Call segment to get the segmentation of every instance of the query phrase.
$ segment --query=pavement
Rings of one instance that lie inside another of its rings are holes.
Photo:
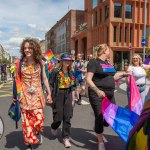
[[[96,136],[93,130],[94,122],[94,115],[90,105],[89,102],[88,98],[83,97],[82,101],[82,105],[76,105],[74,109],[74,113],[73,117],[71,121],[72,126],[71,129],[71,142],[72,146],[69,150],[97,150],[97,141]],[[5,125],[5,129],[4,134],[1,140],[0,141],[0,150],[25,150],[25,146],[23,142],[23,138],[21,128],[21,121],[19,121],[19,128],[15,130],[15,122],[11,120],[7,114],[8,112],[9,107],[11,103],[12,93],[12,81],[8,81],[6,84],[5,82],[1,88],[0,86],[0,115],[3,119]],[[42,135],[44,140],[42,145],[38,146],[34,146],[34,149],[41,150],[65,150],[64,145],[62,144],[61,129],[61,125],[58,131],[58,135],[55,139],[51,134],[50,130],[50,126],[52,122],[52,110],[50,106],[46,106],[44,111],[45,121],[44,131]],[[104,131],[104,138],[106,149],[107,150],[124,150],[125,148],[125,144],[118,136],[110,127],[106,127]],[[118,86],[116,84],[115,97],[117,105],[119,105],[125,107],[127,104],[126,87],[125,80],[121,80]]]

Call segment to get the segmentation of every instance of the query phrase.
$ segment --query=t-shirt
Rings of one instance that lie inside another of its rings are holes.
[[[92,80],[96,86],[103,90],[115,89],[115,86],[114,77],[113,77],[116,72],[115,68],[110,64],[106,61],[100,60],[102,59],[96,58],[98,59],[91,59],[88,64],[87,67],[87,72],[91,72],[94,73]]]
[[[127,71],[133,72],[132,73],[132,74],[135,80],[137,85],[145,84],[146,80],[146,73],[144,69],[145,68],[143,68],[140,66],[129,66]]]
[[[82,61],[77,60],[76,62],[75,60],[75,68],[74,66],[75,73],[75,77],[81,79],[79,78],[83,78],[86,76],[79,70],[81,69],[85,69],[85,63],[86,62]]]

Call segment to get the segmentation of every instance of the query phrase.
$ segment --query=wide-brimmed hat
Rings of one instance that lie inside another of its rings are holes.
[[[66,61],[64,60],[73,61],[71,57],[66,53],[65,53],[61,55],[61,57],[60,61]]]

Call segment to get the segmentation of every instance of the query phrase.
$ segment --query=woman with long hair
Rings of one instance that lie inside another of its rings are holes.
[[[150,67],[150,65],[145,65],[142,63],[142,59],[140,55],[138,54],[134,54],[132,57],[132,61],[130,65],[127,70],[127,74],[128,73],[132,74],[135,80],[137,85],[142,98],[143,104],[145,103],[145,98],[147,89],[146,86],[147,88],[146,83],[146,73],[145,69],[149,69]],[[130,93],[129,91],[129,87],[127,87],[127,91],[128,99],[129,102],[129,97]]]
[[[91,105],[94,112],[95,118],[95,129],[94,129],[97,134],[98,144],[98,150],[105,150],[105,148],[103,138],[103,130],[104,126],[109,126],[103,118],[101,110],[101,106],[102,100],[106,95],[112,103],[115,103],[114,94],[115,87],[115,83],[114,78],[117,79],[119,79],[125,76],[127,74],[116,74],[115,75],[116,71],[112,65],[108,62],[110,55],[110,50],[109,46],[106,45],[108,44],[102,44],[98,46],[96,51],[95,52],[95,59],[91,59],[88,64],[87,69],[87,77],[86,79],[89,86],[88,92],[89,94],[89,100]]]
[[[41,83],[43,82],[46,88],[47,94],[47,101],[48,103],[52,103],[51,94],[47,78],[46,77],[44,67],[42,64],[42,53],[40,47],[40,46],[37,40],[32,38],[28,38],[24,39],[21,45],[21,58],[18,64],[16,64],[16,78],[20,78],[21,82],[21,87],[20,100],[19,98],[20,103],[21,113],[22,123],[22,127],[24,139],[24,142],[27,146],[27,150],[32,150],[32,145],[35,144],[41,144],[42,142],[42,137],[40,133],[41,132],[43,131],[43,124],[44,120],[43,111],[45,105],[45,101],[44,96],[42,90],[42,85]]]
[[[57,134],[57,130],[63,120],[62,134],[63,140],[63,141],[65,148],[70,148],[71,146],[70,139],[69,141],[70,134],[71,120],[73,113],[72,100],[73,102],[73,95],[72,91],[74,90],[75,82],[74,73],[73,75],[72,61],[71,57],[67,54],[63,54],[61,57],[59,65],[52,71],[52,75],[51,82],[52,89],[53,105],[53,122],[51,125],[51,132],[53,136],[56,136]]]

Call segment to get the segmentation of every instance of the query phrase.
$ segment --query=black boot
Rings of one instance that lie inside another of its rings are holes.
[[[81,105],[81,95],[79,93],[79,98],[77,102],[78,105]]]

